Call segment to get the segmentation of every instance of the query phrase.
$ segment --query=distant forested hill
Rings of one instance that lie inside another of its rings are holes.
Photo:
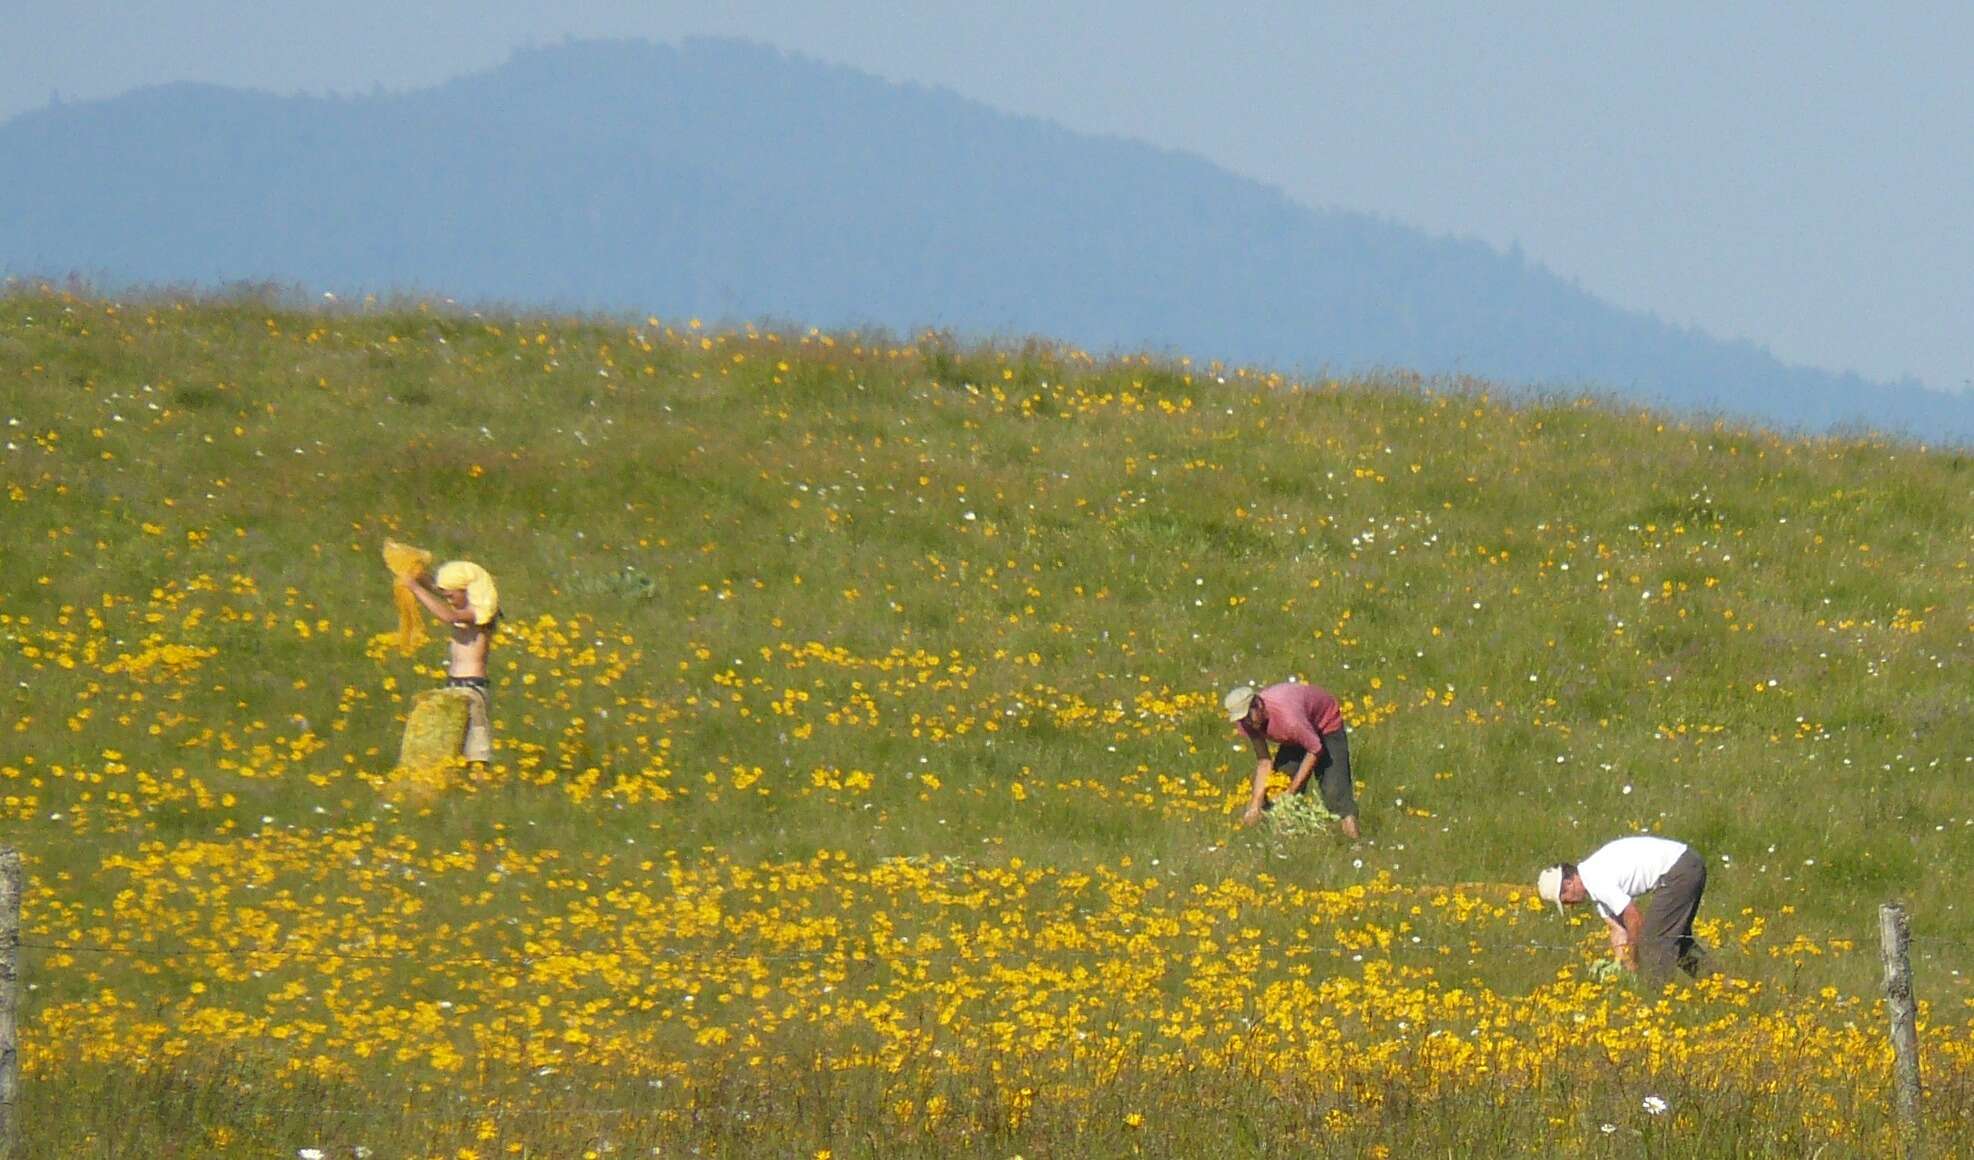
[[[1310,209],[1195,157],[1007,115],[943,91],[902,85],[739,42],[693,41],[678,49],[639,42],[586,42],[522,53],[500,68],[424,91],[356,97],[277,97],[188,84],[147,89],[108,101],[51,106],[0,126],[0,272],[29,276],[78,274],[102,287],[270,281],[317,290],[409,290],[480,302],[913,329],[930,325],[970,335],[1044,334],[1097,349],[1146,348],[1306,371],[1405,368],[1737,412],[1787,426],[1868,425],[1974,439],[1974,399],[1785,365],[1752,344],[1725,341],[1605,304],[1545,270],[1477,243],[1433,237],[1362,214]]]

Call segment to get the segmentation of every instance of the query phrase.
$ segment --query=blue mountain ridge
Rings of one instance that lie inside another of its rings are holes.
[[[1974,398],[1784,364],[1754,344],[1724,340],[1604,303],[1544,269],[1476,242],[1430,236],[1363,213],[1312,209],[1194,156],[1006,114],[942,90],[894,83],[744,42],[699,39],[674,47],[634,41],[581,42],[521,52],[501,67],[419,91],[351,97],[285,97],[181,83],[101,101],[51,106],[0,124],[0,273],[26,277],[77,274],[104,288],[262,281],[344,292],[399,290],[542,308],[790,320],[826,327],[940,328],[971,336],[1045,335],[1095,350],[1148,349],[1312,373],[1398,368],[1739,415],[1788,429],[1875,428],[1952,441],[1974,440]]]

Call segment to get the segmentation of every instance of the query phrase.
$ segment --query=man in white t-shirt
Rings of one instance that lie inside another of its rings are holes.
[[[1564,904],[1592,903],[1609,928],[1612,946],[1621,964],[1661,980],[1675,967],[1696,976],[1700,966],[1692,927],[1707,881],[1706,861],[1682,843],[1646,834],[1613,840],[1578,863],[1563,862],[1540,871],[1537,881],[1538,896],[1544,901],[1556,903],[1560,914]],[[1641,912],[1635,899],[1649,892],[1652,896],[1649,915]]]

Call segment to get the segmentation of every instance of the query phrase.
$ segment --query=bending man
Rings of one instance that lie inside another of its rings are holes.
[[[1312,683],[1284,682],[1257,691],[1244,685],[1231,691],[1223,702],[1230,719],[1250,741],[1257,757],[1250,805],[1241,817],[1244,825],[1256,823],[1267,806],[1267,781],[1272,769],[1290,772],[1289,793],[1305,793],[1313,777],[1319,783],[1326,809],[1340,818],[1340,830],[1354,841],[1359,835],[1347,735],[1336,697]],[[1270,742],[1276,745],[1271,757]]]
[[[1538,897],[1561,907],[1590,901],[1608,926],[1613,950],[1621,964],[1654,980],[1663,980],[1675,966],[1690,975],[1698,975],[1700,964],[1692,926],[1706,886],[1707,870],[1704,859],[1680,842],[1647,834],[1613,840],[1578,863],[1562,862],[1540,871],[1537,882]],[[1640,912],[1635,898],[1649,892],[1652,896],[1649,915]]]

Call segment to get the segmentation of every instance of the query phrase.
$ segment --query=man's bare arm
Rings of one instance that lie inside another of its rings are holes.
[[[1304,755],[1289,785],[1289,792],[1293,793],[1300,792],[1312,774],[1316,766],[1321,752],[1320,748],[1315,750],[1306,750]]]
[[[1241,818],[1243,825],[1251,825],[1259,821],[1266,798],[1266,784],[1270,769],[1269,754],[1265,740],[1249,734],[1248,738],[1256,756],[1256,767],[1253,777],[1250,803]]]
[[[1610,928],[1612,945],[1620,961],[1629,969],[1637,970],[1637,946],[1642,936],[1642,915],[1634,902],[1628,903],[1618,920],[1606,918],[1607,924]]]
[[[476,623],[476,616],[471,608],[456,608],[417,578],[408,576],[402,582],[431,614],[443,623],[451,625],[463,625]]]

